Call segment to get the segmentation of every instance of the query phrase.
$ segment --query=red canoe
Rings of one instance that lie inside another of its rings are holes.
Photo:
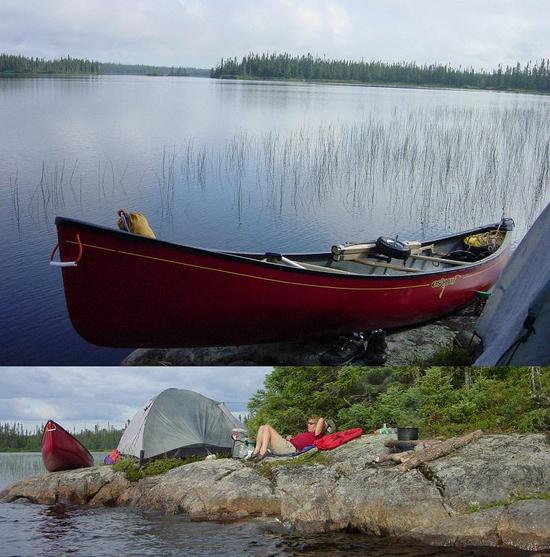
[[[88,467],[93,466],[93,458],[89,451],[74,437],[58,424],[50,419],[46,424],[43,432],[41,449],[43,462],[46,469],[50,472]]]
[[[507,260],[513,226],[511,219],[428,242],[396,242],[391,239],[357,245],[334,246],[329,253],[288,255],[221,252],[181,245],[65,218],[57,217],[56,222],[61,262],[51,261],[61,267],[67,305],[72,325],[82,337],[95,344],[114,347],[172,347],[238,345],[300,339],[316,336],[347,334],[355,330],[389,329],[406,326],[448,314],[471,303],[476,292],[490,288],[498,278]],[[491,245],[479,249],[465,246],[464,239],[478,234],[488,236]]]

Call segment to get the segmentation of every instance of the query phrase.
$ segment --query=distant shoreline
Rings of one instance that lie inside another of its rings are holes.
[[[157,74],[152,73],[148,74],[140,73],[131,74],[127,73],[88,73],[80,72],[82,73],[46,72],[0,72],[0,78],[32,78],[53,77],[57,78],[62,77],[100,77],[112,75],[122,76],[125,75],[151,77],[208,77],[210,76],[194,75],[179,75]]]
[[[528,94],[548,96],[549,92],[524,89],[484,87],[464,86],[465,87],[434,84],[387,83],[370,83],[352,80],[340,80],[270,77],[247,76],[243,75],[212,77],[204,75],[185,75],[149,74],[137,73],[133,74],[125,73],[83,73],[27,72],[0,72],[0,78],[24,78],[97,77],[101,77],[113,75],[122,76],[127,75],[149,77],[200,77],[221,80],[250,81],[263,81],[287,83],[300,83],[330,85],[343,85],[378,88],[409,89],[447,90],[466,91],[483,91],[503,93]]]
[[[382,88],[411,89],[435,89],[465,91],[485,91],[507,93],[534,94],[539,95],[550,95],[550,93],[542,91],[536,91],[528,89],[496,88],[491,87],[457,86],[451,87],[447,85],[429,84],[391,83],[364,82],[353,80],[308,79],[300,78],[264,77],[239,75],[231,76],[226,76],[214,77],[211,79],[226,80],[249,81],[266,81],[281,82],[304,83],[335,85],[347,85]]]

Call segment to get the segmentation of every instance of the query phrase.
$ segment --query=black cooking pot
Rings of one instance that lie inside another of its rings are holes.
[[[410,427],[397,427],[397,441],[403,441],[418,440],[418,428]],[[414,449],[414,444],[400,444],[399,447],[401,451],[411,450]]]

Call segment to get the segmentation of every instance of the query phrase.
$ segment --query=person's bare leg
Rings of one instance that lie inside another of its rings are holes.
[[[263,438],[260,446],[259,453],[260,455],[264,455],[267,451],[270,442],[273,429],[270,425],[266,424],[264,428]]]
[[[267,423],[264,427],[263,438],[259,451],[260,455],[264,455],[267,451],[271,444],[278,438],[281,440],[283,439],[281,435],[271,426]]]
[[[257,454],[261,452],[261,448],[264,444],[265,437],[267,437],[268,439],[267,443],[269,443],[269,436],[269,432],[267,428],[271,426],[261,425],[257,431],[255,448],[252,454]]]

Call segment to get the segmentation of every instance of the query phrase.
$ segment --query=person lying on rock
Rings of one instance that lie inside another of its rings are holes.
[[[252,462],[258,462],[264,459],[269,452],[278,455],[283,455],[300,451],[306,447],[313,445],[315,441],[323,436],[328,426],[326,419],[316,416],[308,418],[307,425],[307,431],[299,433],[293,437],[289,435],[285,440],[271,425],[265,424],[260,426],[256,436],[256,445],[252,454],[245,459]]]

